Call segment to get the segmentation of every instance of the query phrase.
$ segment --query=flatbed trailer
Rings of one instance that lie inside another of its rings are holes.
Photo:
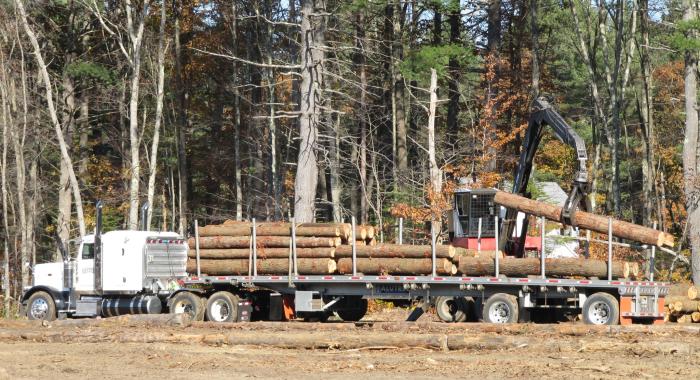
[[[264,289],[295,298],[294,307],[297,313],[311,314],[323,312],[333,306],[325,306],[330,302],[313,302],[313,300],[334,299],[341,297],[392,300],[397,299],[424,300],[417,309],[425,312],[435,298],[442,297],[471,297],[477,305],[483,305],[480,319],[489,322],[501,323],[512,322],[528,322],[530,313],[546,309],[581,309],[586,322],[597,324],[616,324],[615,315],[621,324],[630,324],[634,322],[660,324],[664,317],[664,297],[668,294],[669,284],[662,282],[641,281],[535,278],[428,276],[378,276],[369,275],[271,276],[211,276],[191,277],[183,282],[183,290],[193,290],[206,294],[216,291],[228,291],[243,298],[253,289]],[[418,316],[415,309],[408,319],[413,321]],[[616,301],[609,304],[610,298],[600,295],[610,295]],[[497,303],[489,306],[489,300]]]

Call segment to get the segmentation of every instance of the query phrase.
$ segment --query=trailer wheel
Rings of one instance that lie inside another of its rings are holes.
[[[169,303],[169,309],[171,314],[181,314],[185,313],[189,315],[192,321],[201,321],[204,319],[205,307],[205,301],[198,295],[188,291],[184,291],[179,293],[178,293],[172,297]]]
[[[350,321],[355,322],[360,320],[364,317],[367,312],[368,308],[368,300],[359,296],[347,296],[340,301],[338,307],[335,311],[335,313],[338,317],[344,321]]]
[[[465,322],[467,321],[473,307],[473,299],[470,303],[467,297],[457,297],[441,296],[436,298],[435,307],[438,317],[445,322]]]
[[[586,299],[582,308],[583,319],[586,324],[597,325],[615,325],[619,323],[619,303],[615,297],[608,293],[603,292],[599,292],[593,294]]]
[[[239,297],[227,291],[219,291],[210,296],[207,301],[206,310],[206,318],[208,321],[219,322],[238,322],[238,307]]]
[[[517,323],[519,316],[519,310],[517,298],[511,295],[503,293],[497,293],[488,298],[484,303],[483,310],[483,318],[484,322],[493,323]]]
[[[56,319],[56,307],[52,296],[46,292],[42,291],[38,291],[29,298],[27,304],[27,317],[31,320],[44,320],[51,321]]]

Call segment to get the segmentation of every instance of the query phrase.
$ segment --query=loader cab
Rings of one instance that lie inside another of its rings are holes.
[[[495,217],[500,211],[500,207],[494,203],[495,189],[465,189],[455,191],[453,199],[453,208],[450,214],[449,226],[450,238],[493,238],[497,227],[495,224]]]

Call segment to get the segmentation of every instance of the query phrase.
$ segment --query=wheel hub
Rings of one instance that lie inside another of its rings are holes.
[[[489,316],[491,321],[495,323],[507,323],[509,319],[510,315],[510,310],[507,304],[503,302],[499,302],[492,305],[489,310]]]
[[[215,321],[220,322],[227,321],[231,314],[231,311],[227,303],[221,300],[216,300],[218,301],[213,302],[211,306],[211,315]]]
[[[588,313],[589,320],[594,324],[600,325],[605,324],[609,321],[610,315],[610,308],[607,303],[603,302],[596,302],[589,308]]]
[[[31,316],[35,319],[45,319],[48,313],[49,306],[45,299],[37,298],[39,299],[34,300],[30,308]]]

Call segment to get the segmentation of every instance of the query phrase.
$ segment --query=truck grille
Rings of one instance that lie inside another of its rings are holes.
[[[165,240],[161,240],[157,243],[152,243],[147,245],[146,259],[145,268],[146,268],[145,275],[149,278],[163,278],[186,277],[187,251],[189,250],[185,244],[171,244],[171,241]]]

